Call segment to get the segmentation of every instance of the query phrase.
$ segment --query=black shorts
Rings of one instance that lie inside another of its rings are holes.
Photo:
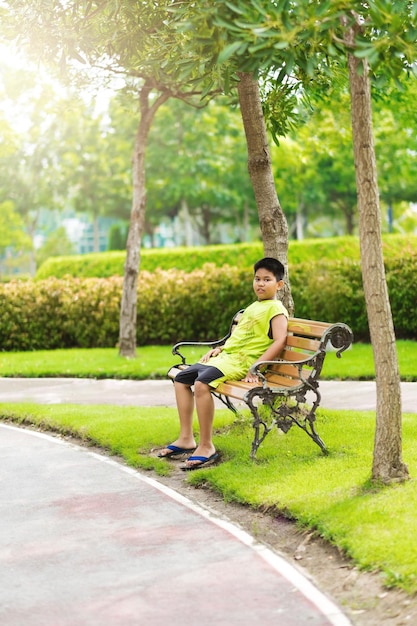
[[[207,384],[225,375],[218,368],[206,365],[200,363],[196,363],[177,374],[174,380],[177,382],[190,386],[194,384],[196,380],[203,383]]]

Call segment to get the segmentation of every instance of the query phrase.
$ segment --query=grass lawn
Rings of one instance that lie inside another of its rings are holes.
[[[137,349],[137,358],[132,360],[121,358],[116,349],[108,348],[56,350],[50,351],[20,352],[3,352],[0,356],[0,377],[76,377],[144,379],[165,377],[166,373],[170,366],[179,361],[178,357],[171,356],[171,346],[145,346]],[[338,359],[333,353],[328,354],[325,360],[322,379],[344,379],[367,380],[374,379],[374,366],[372,349],[369,344],[356,343]],[[417,341],[398,340],[397,348],[401,377],[403,381],[417,381]],[[202,353],[193,348],[187,354],[191,363],[197,360]]]
[[[256,507],[269,506],[298,521],[300,525],[318,530],[322,536],[341,548],[360,568],[382,571],[387,587],[399,587],[412,594],[417,592],[417,484],[417,415],[404,415],[404,457],[413,479],[404,484],[387,487],[370,487],[369,479],[371,469],[375,415],[369,412],[319,410],[320,430],[331,452],[326,458],[304,433],[294,427],[284,436],[277,431],[270,434],[259,449],[257,462],[250,461],[249,454],[252,429],[248,422],[233,422],[233,415],[225,409],[216,412],[215,444],[222,456],[222,464],[184,476],[194,485],[208,484],[228,501],[236,501]],[[163,475],[170,471],[170,463],[148,455],[151,448],[161,446],[176,437],[177,427],[176,410],[167,408],[141,408],[101,406],[17,404],[1,403],[0,418],[36,424],[45,429],[74,434],[97,444],[109,452],[123,457],[129,465]]]

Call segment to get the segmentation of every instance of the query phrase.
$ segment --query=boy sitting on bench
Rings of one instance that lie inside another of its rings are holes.
[[[176,400],[180,425],[180,431],[178,439],[159,452],[161,458],[177,458],[187,453],[191,454],[182,469],[186,471],[194,470],[215,463],[219,456],[212,442],[212,434],[214,415],[214,401],[209,388],[216,388],[223,380],[243,380],[249,382],[258,382],[258,378],[249,372],[250,368],[259,361],[268,361],[279,357],[286,343],[288,314],[282,303],[276,299],[277,292],[284,286],[284,267],[281,262],[273,258],[267,257],[258,261],[254,266],[253,287],[257,300],[246,308],[233,333],[226,341],[223,346],[212,349],[195,364],[177,374],[174,381]],[[200,433],[199,442],[197,448],[192,427],[194,407],[195,401]],[[194,394],[191,388],[194,384]]]

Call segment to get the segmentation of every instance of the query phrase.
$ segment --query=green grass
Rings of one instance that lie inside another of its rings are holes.
[[[116,349],[76,349],[29,352],[2,352],[0,358],[0,376],[7,377],[81,377],[104,378],[126,378],[137,379],[164,378],[170,366],[179,361],[178,357],[172,357],[171,346],[145,346],[137,349],[137,358],[129,360],[120,357]],[[335,354],[329,353],[325,361],[322,378],[343,380],[348,379],[365,380],[374,379],[374,364],[371,345],[356,343],[338,359]],[[397,344],[401,376],[403,381],[417,381],[417,342],[401,340]],[[201,353],[194,349],[189,352],[191,362],[197,359]]]
[[[165,377],[167,370],[175,361],[169,346],[148,346],[138,349],[136,359],[126,359],[119,356],[116,349],[108,348],[77,349],[25,352],[5,352],[0,354],[0,375],[4,377],[75,377],[96,378],[145,379]]]
[[[371,344],[354,343],[352,348],[343,353],[339,359],[333,354],[328,354],[326,357],[321,378],[326,379],[338,379],[369,380],[375,378],[374,363]],[[400,371],[401,379],[408,382],[417,381],[417,342],[408,340],[397,340],[396,345]]]
[[[196,486],[208,484],[228,501],[236,501],[256,507],[269,507],[297,520],[300,525],[318,530],[322,536],[342,549],[360,568],[382,572],[387,586],[401,588],[411,594],[417,592],[417,473],[417,415],[403,415],[403,455],[413,479],[403,484],[370,488],[369,479],[371,471],[375,414],[370,412],[320,410],[318,416],[319,430],[330,449],[330,454],[325,457],[311,440],[295,426],[285,436],[276,431],[270,433],[259,450],[257,462],[250,461],[249,454],[252,431],[248,421],[233,422],[233,415],[224,409],[216,412],[215,445],[222,455],[222,463],[212,468],[193,473],[184,477]],[[36,424],[45,429],[75,434],[88,442],[93,442],[113,454],[122,456],[131,466],[163,475],[170,471],[171,464],[148,454],[152,448],[164,445],[177,436],[176,410],[165,408],[137,408],[101,406],[13,404],[4,402],[0,407],[0,418]]]

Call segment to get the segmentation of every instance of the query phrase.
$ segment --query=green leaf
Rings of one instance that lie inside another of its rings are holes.
[[[225,62],[237,52],[242,52],[246,49],[246,45],[239,41],[235,41],[227,46],[222,50],[218,56],[217,62],[221,65]]]
[[[360,58],[368,58],[374,54],[375,50],[373,47],[366,47],[368,48],[359,49],[355,49],[353,53],[355,57]]]
[[[274,48],[277,49],[283,49],[288,48],[289,44],[289,42],[284,40],[282,40],[275,43],[274,44]]]
[[[225,4],[230,10],[234,12],[242,15],[245,13],[245,9],[241,9],[241,8],[236,6],[229,2],[225,2]]]

